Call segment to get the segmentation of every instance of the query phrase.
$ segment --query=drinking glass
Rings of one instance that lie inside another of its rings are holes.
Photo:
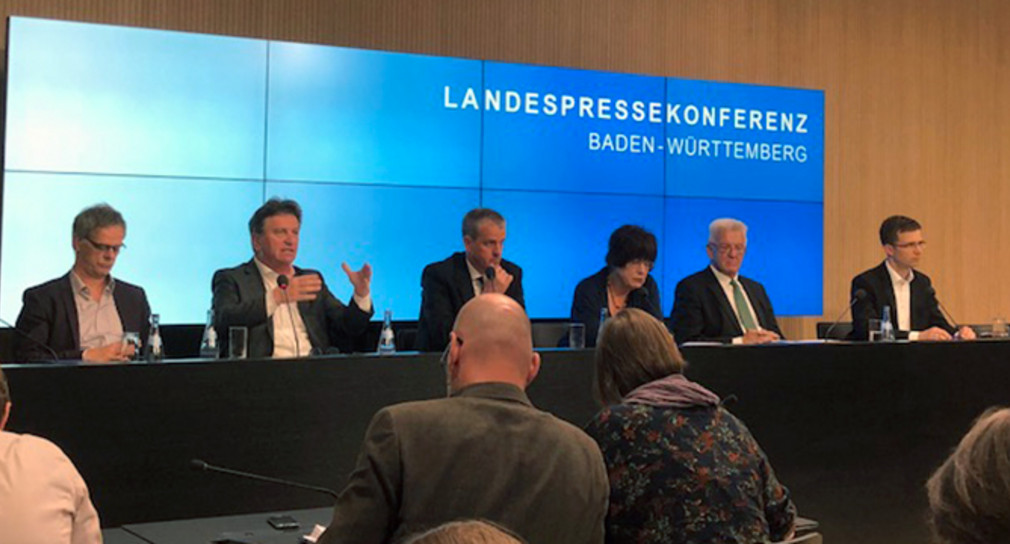
[[[247,328],[243,326],[233,326],[229,328],[229,358],[236,359],[245,359],[247,356]]]
[[[569,325],[568,334],[569,345],[570,349],[583,349],[586,347],[585,342],[585,327],[584,323],[574,322]]]
[[[868,320],[868,342],[878,342],[882,341],[881,334],[881,319],[873,318]]]

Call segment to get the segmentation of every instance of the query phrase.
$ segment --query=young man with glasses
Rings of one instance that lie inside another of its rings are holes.
[[[886,256],[881,264],[856,276],[851,283],[851,294],[856,301],[852,308],[853,322],[852,339],[865,341],[868,337],[868,319],[882,317],[884,306],[889,306],[896,339],[945,341],[958,337],[964,339],[975,339],[975,333],[970,327],[962,327],[958,331],[946,320],[941,310],[929,277],[917,271],[926,243],[923,237],[921,225],[914,219],[899,214],[884,219],[879,232],[880,240]],[[856,298],[856,292],[865,290],[866,296]]]
[[[711,263],[707,268],[680,281],[675,289],[675,299],[670,319],[671,329],[678,344],[693,341],[713,341],[736,344],[758,344],[780,340],[783,335],[777,323],[771,303],[762,285],[739,274],[747,247],[747,225],[738,220],[724,217],[709,224],[709,239],[706,248]]]
[[[121,214],[108,204],[99,204],[82,210],[74,219],[72,238],[75,260],[72,269],[64,276],[25,290],[23,297],[24,304],[16,323],[17,329],[26,335],[16,335],[16,356],[19,361],[48,360],[54,359],[105,362],[125,361],[132,358],[135,346],[123,342],[123,332],[138,332],[143,346],[147,342],[150,308],[143,289],[112,277],[111,271],[119,255],[125,248],[126,224]]]

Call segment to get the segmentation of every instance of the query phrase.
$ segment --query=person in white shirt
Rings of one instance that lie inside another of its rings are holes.
[[[212,280],[214,324],[222,339],[221,347],[227,354],[230,327],[241,326],[247,328],[248,356],[252,358],[288,358],[335,351],[366,331],[373,309],[370,293],[371,267],[366,262],[360,270],[354,271],[344,262],[342,267],[354,289],[352,302],[346,306],[332,294],[318,271],[296,267],[294,263],[299,247],[302,212],[296,201],[275,198],[269,200],[255,212],[249,222],[253,259],[236,267],[217,271]]]
[[[0,369],[0,544],[102,544],[102,538],[98,515],[90,500],[86,484],[70,460],[58,446],[43,438],[5,431],[12,405],[6,378]]]
[[[939,304],[930,278],[917,269],[926,245],[921,226],[915,219],[901,215],[894,215],[884,220],[880,227],[879,236],[886,258],[881,264],[858,275],[852,280],[851,289],[852,297],[855,301],[852,308],[853,324],[852,340],[866,340],[868,336],[868,320],[872,318],[882,318],[884,306],[888,307],[896,337],[900,339],[945,341],[957,337],[963,339],[973,339],[977,336],[970,327],[963,326],[956,330],[945,318]],[[865,296],[856,296],[860,290],[865,292]]]

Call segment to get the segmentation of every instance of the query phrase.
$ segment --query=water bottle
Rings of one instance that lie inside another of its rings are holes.
[[[891,311],[890,307],[885,305],[882,313],[880,329],[880,335],[881,341],[889,342],[895,340],[895,335],[893,325],[891,318]]]
[[[392,311],[386,308],[384,315],[384,320],[379,339],[377,351],[380,355],[386,355],[396,353],[395,336],[392,326]]]
[[[214,311],[210,308],[207,313],[207,319],[200,347],[200,357],[208,359],[216,359],[220,356],[217,333],[213,325]]]
[[[597,343],[599,343],[604,327],[607,318],[608,308],[604,307],[600,309],[599,323],[597,333]]]
[[[151,314],[150,319],[150,328],[147,353],[146,358],[148,362],[159,361],[163,359],[164,355],[162,338],[160,334],[160,314]]]

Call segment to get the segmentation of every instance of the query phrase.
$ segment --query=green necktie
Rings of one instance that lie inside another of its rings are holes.
[[[738,314],[745,331],[754,330],[758,328],[755,322],[748,305],[746,297],[740,285],[735,279],[731,279],[731,285],[733,288],[733,295]]]

